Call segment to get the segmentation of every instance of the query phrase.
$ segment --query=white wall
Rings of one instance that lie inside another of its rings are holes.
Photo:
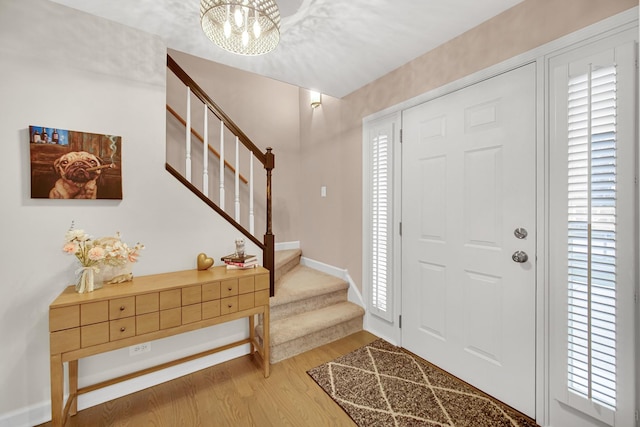
[[[71,222],[97,237],[121,231],[126,242],[142,241],[146,247],[140,260],[134,267],[134,274],[139,275],[194,268],[196,255],[205,252],[216,259],[232,250],[236,231],[187,191],[165,171],[165,76],[166,46],[156,37],[43,0],[0,0],[0,128],[3,146],[0,174],[0,265],[3,280],[0,286],[0,337],[2,344],[0,371],[0,425],[34,425],[50,419],[48,305],[74,279],[75,259],[61,252],[63,237]],[[122,136],[123,201],[65,201],[30,198],[29,125],[34,125]],[[80,384],[87,384],[247,336],[244,321],[238,321],[224,327],[220,326],[154,342],[149,353],[133,357],[125,349],[80,360]],[[95,393],[80,399],[80,407],[110,399],[128,390],[147,387],[153,381],[147,378],[132,385]],[[211,364],[247,351],[242,348],[198,362]],[[198,365],[176,369],[167,375],[180,375]]]

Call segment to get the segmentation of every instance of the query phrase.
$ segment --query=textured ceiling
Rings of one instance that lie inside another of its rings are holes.
[[[199,0],[52,0],[58,3],[121,23],[160,36],[170,48],[302,87],[317,90],[335,97],[342,97],[521,2],[523,0],[277,0],[282,15],[280,44],[275,50],[263,56],[247,57],[231,54],[217,47],[204,35],[199,22]]]

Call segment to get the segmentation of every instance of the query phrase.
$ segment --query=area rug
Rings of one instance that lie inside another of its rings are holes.
[[[506,405],[489,397],[476,389],[410,353],[383,340],[379,339],[346,355],[312,369],[307,372],[317,383],[360,427],[385,426],[509,427],[535,427],[536,423]]]

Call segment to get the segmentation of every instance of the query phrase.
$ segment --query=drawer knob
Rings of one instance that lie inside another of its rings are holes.
[[[228,304],[228,308],[232,308],[232,304]]]
[[[232,287],[228,287],[228,291],[232,291]]]
[[[120,311],[124,311],[125,310],[125,306],[123,305],[124,306],[120,306]]]
[[[127,329],[125,327],[121,327],[120,330],[122,332],[123,332]]]

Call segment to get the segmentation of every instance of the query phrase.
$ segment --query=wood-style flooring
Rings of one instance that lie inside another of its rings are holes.
[[[251,356],[244,356],[126,396],[81,411],[76,415],[67,419],[65,427],[95,426],[126,427],[152,426],[157,427],[238,426],[354,426],[353,420],[307,375],[306,371],[354,350],[378,338],[364,330],[352,335],[273,365],[269,378],[264,378],[260,363]]]

